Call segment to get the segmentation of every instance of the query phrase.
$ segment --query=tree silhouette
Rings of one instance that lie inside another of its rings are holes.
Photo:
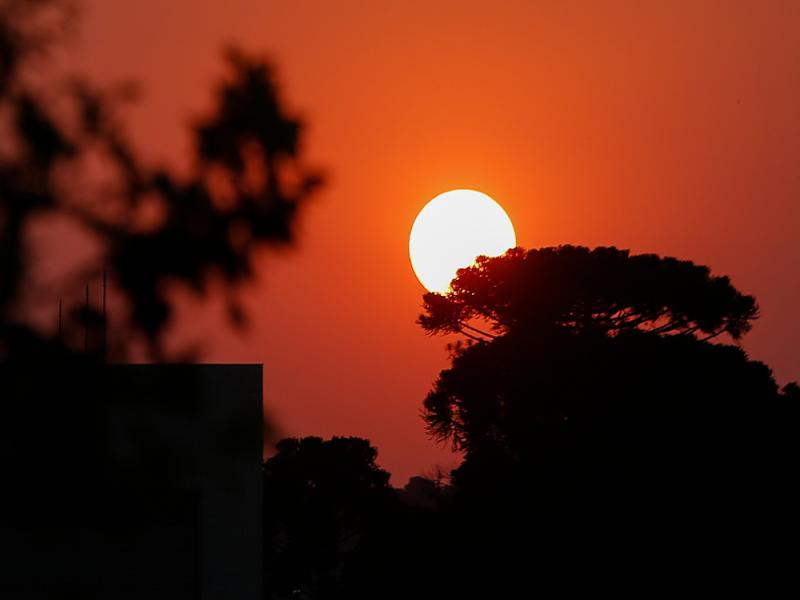
[[[431,333],[461,333],[468,341],[452,346],[452,366],[442,372],[425,401],[423,414],[433,438],[451,442],[465,457],[448,484],[414,476],[403,490],[392,490],[369,442],[356,438],[284,440],[264,468],[267,597],[276,599],[516,597],[523,591],[547,597],[742,597],[791,595],[797,588],[794,512],[800,497],[800,472],[794,459],[800,449],[793,430],[800,410],[796,383],[779,390],[767,366],[749,359],[741,348],[712,338],[740,339],[757,315],[756,300],[737,291],[728,280],[689,262],[604,248],[594,250],[568,246],[525,252],[519,248],[460,271],[448,295],[426,294],[426,313],[419,321]]]
[[[456,496],[472,527],[472,545],[497,549],[491,555],[481,554],[468,573],[503,573],[510,590],[523,583],[526,563],[539,564],[537,589],[592,596],[607,591],[683,597],[712,592],[734,596],[788,589],[794,577],[791,565],[797,555],[785,530],[798,497],[798,444],[789,424],[798,416],[795,387],[780,392],[767,366],[749,359],[738,346],[710,342],[722,333],[738,340],[758,314],[754,299],[737,291],[726,277],[712,277],[708,269],[688,262],[608,248],[561,247],[526,251],[517,248],[498,258],[480,258],[475,266],[459,271],[447,295],[427,294],[420,324],[431,333],[462,333],[469,341],[452,346],[452,366],[442,372],[425,401],[423,415],[432,436],[464,452],[464,462],[452,473]],[[498,579],[475,577],[475,589]]]
[[[130,95],[126,86],[102,90],[79,78],[62,83],[34,84],[27,73],[63,35],[63,24],[70,21],[71,3],[58,0],[4,0],[0,6],[0,111],[6,133],[0,157],[0,240],[0,357],[42,354],[42,341],[53,340],[56,332],[36,330],[26,323],[24,290],[31,260],[26,254],[26,232],[33,221],[53,214],[68,218],[101,246],[97,263],[85,266],[77,285],[107,270],[125,319],[116,325],[126,333],[127,342],[140,335],[154,358],[164,357],[160,335],[172,316],[171,285],[179,284],[199,295],[207,293],[212,277],[220,280],[233,326],[244,326],[246,316],[235,294],[241,284],[256,277],[253,261],[255,251],[260,247],[291,242],[296,213],[321,181],[318,173],[305,167],[300,157],[301,122],[283,107],[268,64],[233,50],[228,53],[229,76],[218,88],[214,110],[195,124],[193,168],[186,177],[145,163],[128,141],[117,113],[120,102]],[[86,175],[87,160],[102,165],[103,182]],[[88,309],[76,315],[87,326],[98,323],[99,315]],[[58,298],[48,299],[55,308]]]
[[[739,293],[726,277],[712,277],[708,268],[685,261],[651,255],[631,256],[627,251],[610,248],[589,249],[571,246],[533,250],[513,249],[500,258],[480,257],[475,266],[460,270],[447,295],[431,293],[424,295],[426,313],[420,316],[419,323],[429,333],[461,333],[473,344],[455,348],[453,369],[444,373],[425,403],[425,418],[432,433],[441,440],[450,439],[458,449],[477,442],[481,435],[470,435],[471,423],[488,433],[497,427],[487,412],[500,409],[514,394],[511,390],[492,404],[479,397],[487,384],[486,370],[496,368],[498,385],[511,385],[515,374],[537,379],[555,367],[578,368],[580,358],[599,364],[612,348],[656,337],[681,336],[706,341],[725,333],[736,339],[748,331],[758,312],[754,297]],[[539,417],[569,418],[563,407],[548,407]],[[532,382],[517,388],[525,396],[537,389]],[[620,372],[595,369],[598,374],[608,373],[620,379]],[[462,385],[463,394],[452,387]],[[544,360],[543,369],[534,368]]]
[[[277,442],[277,453],[264,464],[266,560],[267,597],[278,598],[298,597],[321,598],[337,597],[343,590],[348,560],[365,536],[369,536],[384,518],[395,498],[394,490],[389,486],[389,474],[374,463],[378,452],[365,439],[336,437],[329,440],[313,437],[300,439],[288,438]]]
[[[279,441],[277,455],[266,461],[264,468],[266,575],[266,597],[276,600],[289,598],[367,600],[377,597],[389,599],[458,597],[469,592],[454,575],[459,570],[471,531],[450,512],[450,489],[439,482],[415,476],[402,491],[389,487],[389,474],[376,465],[377,450],[365,439],[335,437],[329,440],[308,437]]]
[[[501,258],[479,257],[475,266],[460,270],[452,283],[452,291],[444,295],[432,293],[424,295],[425,311],[418,321],[430,333],[459,333],[477,340],[490,339],[515,330],[534,331],[556,327],[576,334],[594,332],[611,335],[635,329],[662,334],[698,334],[710,339],[726,332],[736,340],[748,331],[758,312],[754,297],[738,293],[727,277],[711,276],[709,268],[673,258],[661,258],[654,254],[630,255],[629,251],[603,247],[592,249],[567,245],[554,248],[524,250],[517,248],[510,250]],[[477,319],[488,323],[489,330],[478,328],[471,322]]]

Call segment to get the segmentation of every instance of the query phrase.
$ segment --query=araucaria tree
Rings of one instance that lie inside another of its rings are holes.
[[[505,568],[522,560],[511,548],[523,544],[528,548],[527,561],[541,561],[540,582],[556,584],[566,568],[574,585],[586,590],[639,590],[647,595],[665,590],[655,582],[668,582],[676,597],[712,585],[736,595],[743,589],[784,589],[791,575],[792,542],[785,532],[799,491],[800,473],[794,459],[800,449],[793,429],[799,412],[793,386],[780,392],[767,366],[751,360],[735,342],[748,332],[759,313],[755,299],[738,291],[729,280],[691,262],[616,249],[562,246],[531,250],[513,249],[501,257],[479,259],[476,265],[459,271],[447,294],[426,294],[420,324],[429,333],[460,334],[461,340],[451,346],[453,364],[440,375],[424,402],[423,415],[431,435],[463,452],[465,459],[452,478],[463,506],[473,506],[474,537],[488,547],[510,549],[493,554],[494,568]]]
[[[596,345],[606,351],[659,338],[673,337],[684,342],[708,341],[725,333],[736,341],[747,332],[759,312],[754,298],[736,291],[727,277],[712,276],[708,268],[672,258],[661,258],[653,254],[635,255],[620,249],[565,246],[524,251],[518,247],[497,258],[480,257],[475,266],[460,270],[447,295],[431,293],[424,295],[425,311],[418,322],[429,333],[464,335],[470,342],[455,347],[453,368],[444,372],[425,402],[425,418],[433,435],[442,440],[451,440],[456,448],[467,449],[481,443],[483,435],[500,434],[504,429],[501,419],[516,411],[515,403],[525,403],[529,408],[550,403],[547,397],[530,398],[536,387],[523,386],[514,390],[503,389],[523,375],[541,381],[561,361],[576,374],[583,365],[574,351]],[[622,365],[609,374],[622,383],[631,373]],[[578,417],[562,406],[555,416],[559,419]],[[495,378],[474,362],[499,368]],[[597,365],[603,356],[582,355]],[[535,417],[539,422],[547,416],[543,411]],[[464,390],[454,389],[465,382]],[[485,385],[498,385],[493,391]]]

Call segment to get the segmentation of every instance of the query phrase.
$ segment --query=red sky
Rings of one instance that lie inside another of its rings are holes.
[[[86,1],[80,32],[72,47],[81,68],[101,83],[131,78],[141,82],[145,95],[127,116],[137,146],[152,159],[185,165],[190,118],[209,106],[210,89],[223,72],[220,49],[229,42],[274,58],[286,100],[308,121],[305,149],[310,160],[326,169],[330,181],[302,218],[300,244],[291,252],[265,258],[262,282],[247,292],[255,326],[244,338],[226,332],[220,307],[190,307],[176,326],[176,340],[206,340],[205,361],[264,363],[265,401],[285,435],[364,435],[380,448],[379,462],[394,474],[393,483],[455,459],[426,438],[419,414],[422,399],[446,361],[445,339],[426,337],[415,324],[423,290],[412,273],[407,255],[407,237],[416,212],[434,195],[459,186],[480,189],[502,203],[515,224],[519,244],[528,247],[561,244],[610,245],[692,259],[732,277],[735,286],[758,297],[763,315],[744,345],[753,357],[769,363],[781,384],[800,377],[800,318],[800,109],[800,3],[793,1],[556,2],[370,1],[164,0]]]

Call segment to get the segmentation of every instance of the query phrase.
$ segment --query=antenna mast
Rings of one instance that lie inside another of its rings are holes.
[[[84,327],[84,353],[88,355],[89,337],[89,310],[90,306],[89,301],[89,285],[87,281],[85,288],[85,304]]]
[[[106,301],[107,279],[107,271],[103,270],[103,277],[102,300],[102,356],[103,362],[107,362],[107,306]]]

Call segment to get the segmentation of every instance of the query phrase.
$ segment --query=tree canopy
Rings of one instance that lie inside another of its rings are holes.
[[[425,294],[425,312],[418,321],[427,332],[464,334],[470,343],[456,347],[451,368],[443,371],[424,403],[424,417],[433,436],[465,449],[503,440],[503,444],[529,445],[532,433],[545,424],[590,421],[598,425],[602,416],[628,410],[628,415],[641,414],[643,402],[654,411],[696,410],[683,406],[687,399],[704,396],[701,408],[719,396],[709,386],[732,393],[750,384],[737,379],[753,372],[766,395],[777,390],[768,369],[759,363],[750,363],[739,348],[709,345],[710,340],[725,333],[736,340],[746,333],[759,312],[754,298],[737,290],[726,276],[713,276],[707,267],[673,258],[662,258],[652,254],[634,255],[616,248],[564,246],[531,250],[513,249],[501,257],[480,257],[474,266],[460,270],[447,294]],[[665,390],[670,388],[677,398],[658,404]]]
[[[459,270],[447,294],[428,293],[424,297],[425,314],[418,319],[421,326],[430,333],[459,333],[476,340],[490,339],[515,330],[536,331],[555,327],[574,332],[598,332],[609,336],[635,329],[661,334],[692,334],[709,339],[725,333],[737,340],[751,328],[751,322],[759,315],[755,299],[736,290],[725,276],[712,276],[707,267],[669,257],[662,258],[654,254],[631,255],[629,251],[610,247],[589,248],[566,245],[557,247],[526,250],[516,248],[499,257],[480,257],[474,266]]]
[[[537,564],[537,589],[561,590],[567,581],[571,594],[596,597],[603,588],[617,595],[650,590],[681,597],[712,585],[729,596],[755,589],[785,589],[791,578],[792,550],[783,529],[798,495],[797,443],[793,428],[798,416],[797,391],[791,384],[781,394],[768,366],[750,359],[739,345],[720,342],[741,339],[759,313],[754,298],[737,290],[728,279],[692,262],[617,249],[564,246],[531,250],[515,249],[500,257],[479,259],[476,265],[459,271],[447,294],[427,294],[420,324],[429,333],[461,334],[468,340],[452,347],[450,367],[442,371],[424,401],[423,416],[432,437],[463,452],[464,461],[452,474],[458,508],[471,517],[473,548],[492,547],[472,567],[494,573],[509,573],[507,580],[523,586],[526,561]],[[669,592],[655,582],[669,582]],[[514,549],[526,547],[524,558]]]
[[[345,564],[352,568],[352,554],[385,515],[395,495],[389,484],[389,474],[376,464],[377,451],[367,440],[353,437],[335,437],[327,441],[317,437],[287,438],[278,442],[276,454],[266,461],[264,467],[267,598],[302,597],[336,598],[343,584]]]

